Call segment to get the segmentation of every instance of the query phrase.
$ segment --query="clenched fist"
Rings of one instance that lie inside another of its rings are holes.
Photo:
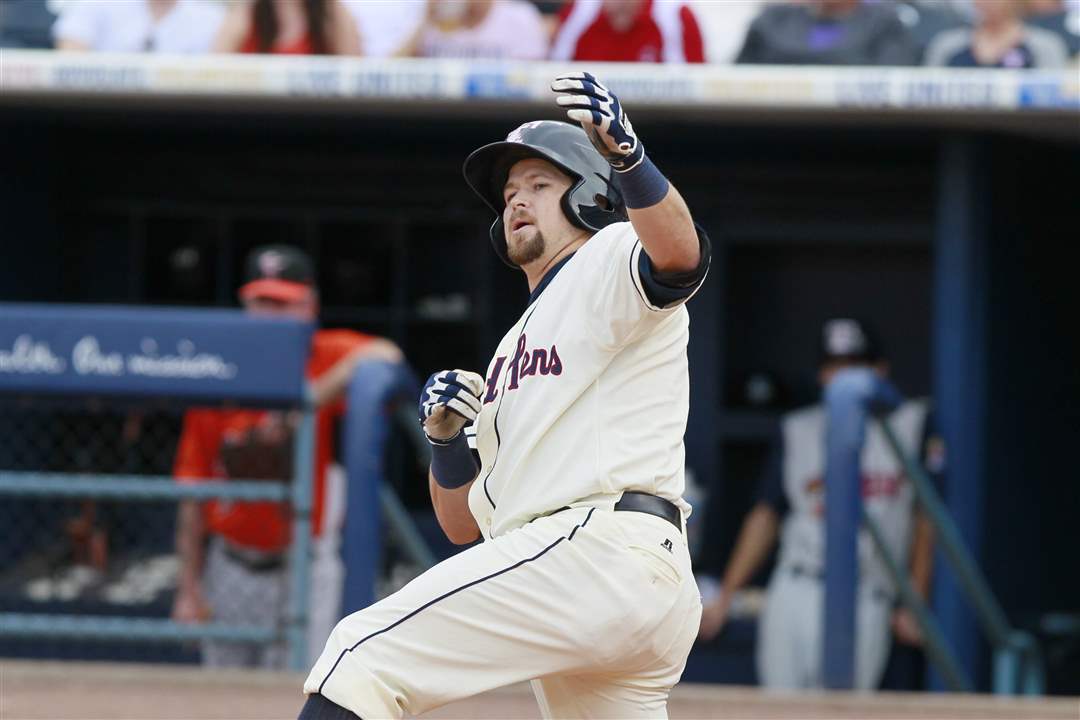
[[[475,420],[482,406],[481,398],[484,388],[484,378],[477,373],[460,370],[444,370],[431,375],[424,387],[419,400],[419,418],[423,428],[430,441],[443,444],[457,435],[465,424]]]

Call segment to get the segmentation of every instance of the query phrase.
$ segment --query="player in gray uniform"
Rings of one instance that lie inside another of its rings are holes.
[[[590,74],[576,73],[555,79],[558,103],[575,123],[532,121],[470,155],[463,167],[468,184],[497,215],[490,236],[500,258],[524,272],[531,294],[521,317],[499,343],[485,375],[460,369],[432,374],[420,399],[420,417],[433,449],[429,486],[438,520],[451,541],[484,541],[442,562],[398,592],[339,622],[304,685],[308,697],[301,720],[401,717],[522,680],[531,680],[544,717],[663,718],[699,625],[700,603],[685,538],[684,446],[689,398],[687,355],[689,320],[684,304],[705,278],[711,253],[680,195],[650,161],[617,99]]]
[[[703,582],[705,601],[700,637],[707,640],[717,635],[726,620],[733,597],[757,572],[779,537],[780,551],[759,622],[757,664],[760,683],[769,688],[797,689],[822,687],[822,644],[825,529],[824,525],[825,409],[819,404],[784,415],[756,504],[744,522],[718,591],[712,593]],[[869,425],[861,458],[861,476],[865,509],[880,525],[892,554],[902,566],[908,558],[914,587],[925,597],[930,579],[932,527],[914,508],[914,491],[876,424]],[[897,592],[865,528],[858,536],[859,582],[857,594],[855,688],[875,689],[879,684],[890,649],[890,626],[902,642],[919,644],[918,627],[908,610],[893,610]],[[864,324],[852,319],[832,319],[823,325],[819,381],[824,388],[840,368],[871,365],[884,373],[887,368]],[[928,403],[924,400],[905,401],[888,419],[908,454],[918,452],[926,439]]]

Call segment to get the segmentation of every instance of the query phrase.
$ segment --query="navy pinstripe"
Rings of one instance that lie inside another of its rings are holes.
[[[471,587],[504,574],[540,558],[562,542],[572,540],[577,530],[585,526],[593,515],[595,508],[591,508],[586,517],[579,525],[575,525],[569,534],[557,539],[534,556],[518,561],[512,565],[489,575],[470,582],[443,594],[404,616],[390,625],[366,636],[350,647],[343,650],[326,676],[319,686],[320,694],[333,673],[347,653],[353,651],[365,642],[394,628],[428,608],[445,599]]]

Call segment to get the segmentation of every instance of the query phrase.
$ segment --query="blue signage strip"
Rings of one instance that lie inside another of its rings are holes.
[[[239,310],[145,308],[102,306],[0,304],[0,392],[122,395],[242,401],[263,405],[300,405],[304,398],[306,364],[313,325],[289,319],[254,317]]]

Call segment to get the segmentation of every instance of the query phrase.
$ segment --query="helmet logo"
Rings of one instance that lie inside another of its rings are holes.
[[[258,263],[261,274],[266,277],[276,277],[280,275],[284,268],[285,258],[281,253],[272,250],[262,254],[258,259]]]
[[[506,142],[524,143],[523,134],[524,131],[538,127],[542,125],[543,121],[532,121],[523,124],[509,133],[506,138]]]

